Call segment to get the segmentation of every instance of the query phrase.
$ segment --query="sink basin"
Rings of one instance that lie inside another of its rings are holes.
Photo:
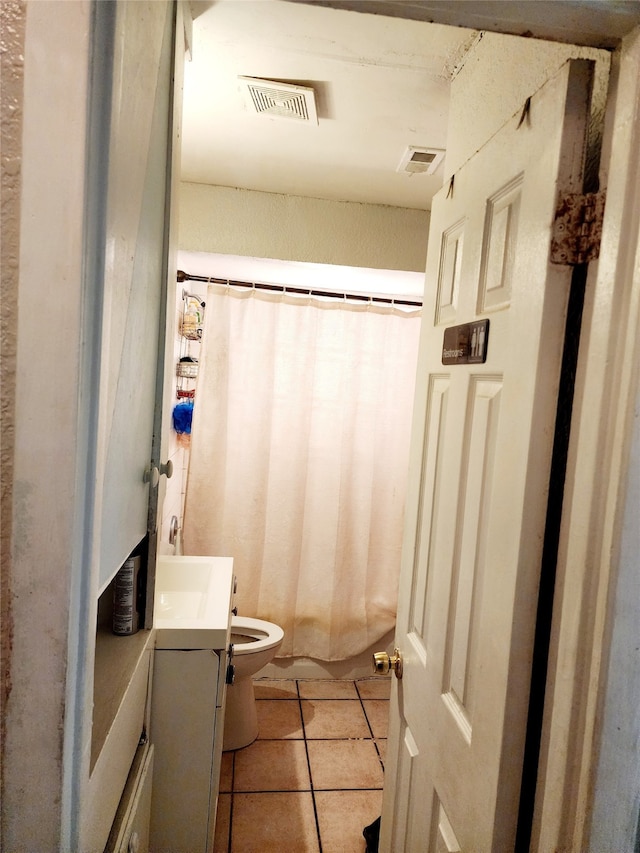
[[[233,594],[233,557],[178,556],[159,556],[156,566],[154,624],[156,631],[156,649],[224,649],[228,643],[231,601]]]

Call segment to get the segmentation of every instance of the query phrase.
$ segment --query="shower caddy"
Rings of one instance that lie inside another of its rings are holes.
[[[180,319],[180,345],[179,356],[176,368],[177,385],[176,390],[176,396],[179,401],[193,400],[195,396],[195,382],[197,378],[199,366],[199,359],[191,348],[196,343],[198,348],[194,352],[199,354],[199,346],[202,338],[205,304],[198,296],[182,290],[182,313]]]
[[[188,447],[190,443],[191,426],[195,391],[195,383],[198,375],[199,363],[199,358],[192,354],[192,346],[197,343],[198,349],[202,337],[205,303],[200,297],[183,290],[182,295],[182,311],[180,317],[180,342],[178,359],[176,367],[176,396],[178,401],[173,410],[173,427],[177,435],[179,442]]]

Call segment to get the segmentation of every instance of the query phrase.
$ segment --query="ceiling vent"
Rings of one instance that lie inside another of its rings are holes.
[[[279,118],[286,118],[318,125],[314,91],[309,87],[250,77],[240,76],[239,79],[249,110],[258,114]]]
[[[429,175],[434,174],[437,169],[444,158],[445,150],[441,149],[409,146],[406,150],[396,170],[410,175],[417,174],[425,174]]]

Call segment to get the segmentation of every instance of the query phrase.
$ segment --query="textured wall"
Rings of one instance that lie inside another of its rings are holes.
[[[0,707],[4,709],[11,685],[10,654],[12,635],[12,620],[9,605],[11,560],[14,432],[15,416],[14,400],[15,390],[18,274],[19,276],[19,239],[23,81],[23,60],[25,17],[25,4],[20,2],[3,2],[0,6],[0,54],[1,58],[0,123],[2,139],[2,196],[1,217],[2,251],[0,257],[1,270],[0,329],[0,398],[1,404],[0,453],[1,512],[0,526]],[[2,713],[0,737],[0,768],[4,767],[5,717]],[[4,774],[0,772],[0,802],[2,799]]]
[[[3,570],[10,570],[9,604],[12,614],[10,693],[3,708],[6,728],[3,743],[2,850],[50,853],[59,849],[62,821],[63,735],[66,701],[71,566],[75,547],[76,476],[83,234],[88,52],[90,9],[88,0],[67,3],[40,1],[23,5],[2,3],[3,41],[11,34],[4,17],[11,14],[10,29],[24,26],[24,43],[13,37],[14,72],[18,72],[24,54],[24,86],[14,78],[9,85],[15,108],[23,103],[22,134],[13,124],[7,149],[3,119],[3,157],[10,157],[14,175],[10,192],[2,198],[12,204],[7,235],[3,232],[2,256],[11,263],[9,322],[15,331],[15,382],[10,385],[14,408],[10,418],[15,427],[12,454],[12,537],[9,564],[3,547]],[[7,93],[3,58],[3,101]],[[19,194],[20,212],[14,208]],[[19,163],[19,180],[14,176]]]
[[[424,272],[428,236],[429,212],[387,206],[323,200],[190,183],[183,183],[181,187],[179,248],[184,250],[370,268],[417,271]]]

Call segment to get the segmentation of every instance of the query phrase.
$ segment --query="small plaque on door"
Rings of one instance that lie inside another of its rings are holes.
[[[489,319],[463,324],[444,329],[442,357],[442,365],[449,365],[483,363],[486,361],[489,331]]]

